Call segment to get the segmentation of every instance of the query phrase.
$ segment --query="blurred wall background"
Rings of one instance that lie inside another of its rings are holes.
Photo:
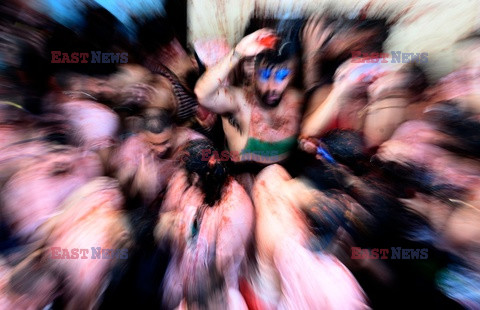
[[[321,12],[328,8],[339,14],[357,14],[364,8],[368,17],[379,16],[385,16],[391,21],[395,21],[385,47],[385,52],[396,51],[419,53],[427,51],[429,62],[425,65],[430,77],[434,80],[453,70],[457,62],[454,44],[458,39],[474,31],[480,27],[480,0],[459,0],[455,1],[445,0],[188,0],[188,37],[190,42],[213,39],[225,38],[230,45],[234,45],[241,37],[251,14],[255,11],[260,14],[265,13],[279,17],[295,17],[306,13]]]
[[[434,80],[452,71],[458,62],[459,53],[455,53],[455,41],[480,28],[480,0],[301,0],[61,0],[30,0],[27,4],[49,15],[61,23],[69,27],[82,26],[82,17],[81,10],[88,4],[100,5],[117,17],[126,27],[131,37],[135,37],[135,26],[131,17],[141,19],[158,14],[167,14],[178,31],[182,45],[191,44],[198,41],[214,39],[224,39],[232,46],[240,40],[250,17],[254,12],[259,15],[265,14],[279,18],[291,18],[328,9],[335,13],[355,16],[364,11],[368,17],[386,17],[394,23],[385,46],[385,52],[397,51],[418,53],[427,52],[429,61],[425,66],[430,78]],[[187,35],[183,31],[185,18],[188,26]]]

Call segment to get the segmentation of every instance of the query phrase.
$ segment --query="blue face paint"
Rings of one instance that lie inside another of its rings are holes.
[[[284,68],[279,70],[278,70],[275,75],[275,81],[277,82],[281,82],[290,74],[290,70],[286,68]]]
[[[275,80],[275,82],[279,83],[283,81],[287,78],[291,71],[292,70],[285,68],[283,68],[276,71],[274,76]],[[259,72],[260,80],[264,82],[268,81],[272,75],[272,69],[260,69]]]
[[[317,149],[317,154],[322,156],[324,158],[330,163],[334,164],[336,163],[332,156],[323,148],[320,146],[318,146]]]
[[[261,69],[260,72],[260,78],[262,81],[266,81],[270,78],[272,70],[270,69]]]

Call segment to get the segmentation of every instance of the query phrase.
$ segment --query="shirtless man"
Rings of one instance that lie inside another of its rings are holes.
[[[279,44],[277,49],[272,49],[261,43],[275,37],[273,31],[266,29],[261,29],[243,38],[233,50],[216,65],[208,70],[199,80],[196,85],[195,90],[200,105],[222,116],[222,122],[231,157],[234,162],[251,162],[263,164],[270,164],[283,161],[287,158],[296,144],[299,130],[301,111],[303,100],[302,94],[293,86],[296,76],[298,62],[296,42],[285,40]],[[239,88],[232,86],[226,86],[230,72],[239,62],[243,57],[256,57],[255,71],[252,77],[253,81],[247,88]]]

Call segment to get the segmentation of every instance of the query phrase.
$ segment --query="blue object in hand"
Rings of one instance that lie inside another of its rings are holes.
[[[317,154],[322,156],[324,158],[330,163],[334,164],[336,163],[332,156],[326,150],[320,146],[318,146],[317,149]]]

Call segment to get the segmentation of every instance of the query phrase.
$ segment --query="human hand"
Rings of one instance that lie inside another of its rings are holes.
[[[307,57],[311,57],[317,54],[321,49],[326,42],[329,37],[333,34],[333,27],[329,26],[327,23],[326,17],[315,14],[310,17],[307,21],[302,31],[301,38],[304,50],[304,55]]]
[[[317,153],[318,141],[317,139],[310,137],[305,136],[301,136],[300,138],[299,136],[299,145],[300,149],[306,152],[311,154],[315,154]]]
[[[243,57],[255,56],[267,49],[272,49],[275,44],[276,38],[275,34],[273,30],[266,28],[258,30],[251,34],[243,38],[237,45],[234,50],[238,53]]]

